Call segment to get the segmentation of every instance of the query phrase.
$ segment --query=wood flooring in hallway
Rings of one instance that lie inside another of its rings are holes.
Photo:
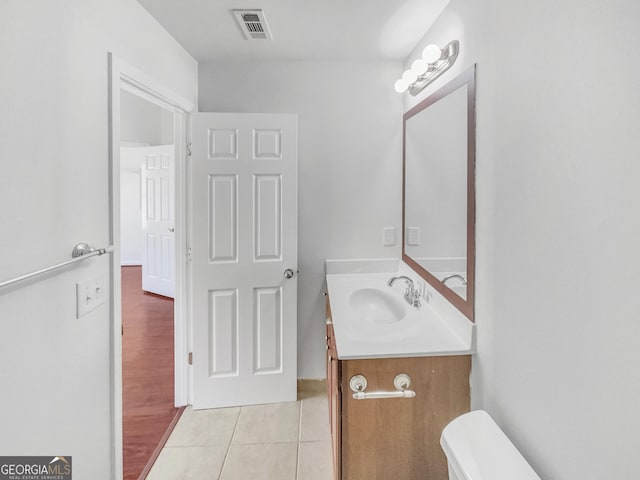
[[[181,409],[174,408],[174,338],[173,299],[143,293],[141,285],[141,267],[137,266],[122,267],[123,370],[123,444],[124,480],[137,480],[144,477],[151,467],[149,463],[159,452],[180,415]]]

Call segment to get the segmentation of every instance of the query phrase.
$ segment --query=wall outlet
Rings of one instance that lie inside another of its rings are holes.
[[[77,317],[79,319],[100,305],[105,304],[105,294],[104,281],[98,277],[93,277],[76,284]]]
[[[396,243],[396,227],[384,227],[383,230],[383,245],[386,246],[394,246]]]
[[[419,246],[420,244],[420,228],[418,227],[408,227],[407,230],[407,245],[412,246]]]

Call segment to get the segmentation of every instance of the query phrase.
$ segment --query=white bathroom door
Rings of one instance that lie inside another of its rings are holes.
[[[195,113],[192,117],[191,197],[192,251],[191,274],[193,317],[193,408],[197,409],[292,401],[296,401],[297,356],[297,116],[281,114],[261,114]]]
[[[157,146],[142,148],[142,183],[141,187],[142,197],[142,222],[143,240],[142,263],[142,287],[144,291],[174,298],[175,283],[174,185],[175,162],[174,145]]]

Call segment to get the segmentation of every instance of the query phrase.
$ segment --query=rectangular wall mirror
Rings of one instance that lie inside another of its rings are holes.
[[[472,321],[474,317],[475,259],[475,69],[474,65],[404,114],[403,165],[403,260],[408,264]]]

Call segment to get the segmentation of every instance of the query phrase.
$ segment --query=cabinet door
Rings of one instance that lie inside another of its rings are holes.
[[[333,452],[334,479],[338,480],[342,479],[341,474],[341,397],[339,375],[340,377],[340,362],[337,358],[330,355],[330,373],[332,380],[330,391],[331,391],[330,406],[331,413],[330,417],[331,421],[332,442]]]
[[[332,347],[335,343],[333,336],[333,327],[329,298],[327,294],[325,297],[326,313],[326,365],[327,389],[329,412],[329,421],[331,429],[331,433],[333,434],[333,424],[332,420],[333,415],[332,404],[333,387],[335,379],[332,375],[331,360],[331,351]]]
[[[469,388],[470,356],[453,356],[447,357],[396,358],[368,360],[349,360],[341,362],[342,414],[342,480],[384,480],[388,479],[417,480],[444,480],[448,478],[446,458],[440,446],[439,441],[442,430],[447,423],[458,416],[469,411]],[[398,373],[408,373],[412,381],[410,388],[416,392],[416,397],[410,398],[355,400],[349,393],[349,379],[354,375],[363,374],[368,380],[367,391],[394,391],[393,380]]]
[[[327,295],[326,300],[326,314],[327,318],[326,333],[327,352],[326,356],[327,362],[327,386],[329,409],[329,418],[332,442],[332,454],[334,470],[334,480],[341,480],[341,402],[340,379],[340,362],[338,358],[333,327],[329,297]]]
[[[326,351],[326,362],[327,390],[329,413],[329,419],[328,419],[331,429],[331,434],[333,434],[332,420],[333,413],[332,406],[333,386],[334,380],[332,374],[331,361],[330,348],[327,342]]]

